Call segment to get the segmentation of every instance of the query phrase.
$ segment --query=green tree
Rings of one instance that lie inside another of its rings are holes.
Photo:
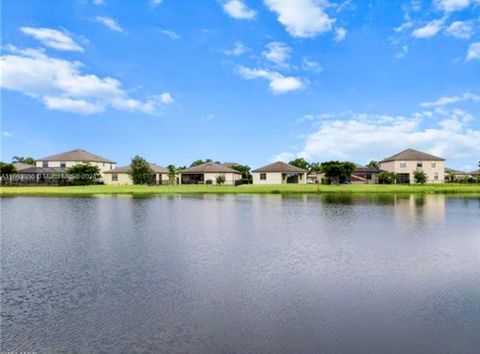
[[[147,161],[143,158],[137,155],[137,156],[133,157],[130,165],[129,174],[132,178],[133,184],[154,184],[154,172]]]
[[[204,162],[202,159],[198,159],[191,163],[190,167],[192,167],[206,163],[213,162],[213,160],[211,159],[206,159]]]
[[[367,165],[367,167],[374,169],[378,169],[377,170],[381,167],[380,166],[378,161],[371,160],[373,161],[370,161]]]
[[[223,175],[217,175],[216,178],[216,184],[219,185],[223,185],[225,182],[225,176]]]
[[[12,159],[12,163],[23,163],[31,165],[35,165],[35,160],[31,157],[24,157],[14,156]]]
[[[234,164],[231,168],[241,173],[242,173],[242,177],[243,183],[252,183],[252,176],[250,172],[251,169],[250,168],[248,165]]]
[[[0,162],[0,174],[4,175],[8,174],[12,174],[16,172],[15,166],[11,163]]]
[[[95,184],[101,177],[100,170],[98,166],[94,166],[87,162],[88,163],[83,163],[77,164],[66,169],[65,171],[68,175],[69,183],[75,185],[88,185]]]
[[[310,163],[303,158],[297,158],[289,162],[289,164],[303,169],[308,170],[310,169]]]
[[[424,184],[427,182],[427,177],[426,173],[422,170],[420,169],[416,169],[413,173],[415,183],[423,185]]]
[[[380,172],[378,176],[378,180],[380,184],[391,184],[395,183],[396,179],[396,177],[395,173],[391,172],[383,171],[384,172]]]
[[[355,171],[356,167],[357,166],[353,163],[348,161],[342,163],[344,170],[344,177],[350,178],[354,171]]]
[[[321,163],[320,168],[321,166],[321,172],[323,172],[328,179],[329,179],[330,183],[340,183],[341,179],[345,180],[351,176],[357,166],[353,162],[349,162],[329,161]]]
[[[321,164],[317,162],[315,162],[310,164],[310,172],[321,172]]]
[[[168,172],[169,183],[171,184],[175,184],[176,174],[177,171],[174,165],[171,164],[167,166]]]

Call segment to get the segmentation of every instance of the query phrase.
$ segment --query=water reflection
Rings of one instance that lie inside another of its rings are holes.
[[[256,195],[207,195],[142,198],[120,197],[86,198],[3,198],[1,211],[2,235],[1,344],[4,351],[33,351],[51,353],[165,352],[226,353],[306,353],[327,352],[356,353],[436,353],[449,352],[474,353],[480,345],[480,285],[480,198],[460,198],[435,195],[377,195],[373,196],[331,195]]]

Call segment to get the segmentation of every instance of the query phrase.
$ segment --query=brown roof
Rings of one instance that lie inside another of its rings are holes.
[[[179,171],[179,173],[184,174],[192,174],[213,173],[230,173],[241,174],[240,172],[233,169],[224,165],[211,162],[207,163],[205,163],[185,169],[181,171]]]
[[[25,163],[13,163],[14,168],[15,166],[16,171],[19,171],[34,167],[35,167],[34,165],[30,165]]]
[[[407,161],[411,160],[418,161],[444,161],[445,159],[413,149],[406,149],[406,150],[386,158],[384,160],[380,161],[380,163],[392,161]]]
[[[100,156],[81,149],[73,150],[54,155],[41,158],[36,161],[87,161],[96,162],[115,163],[115,162],[107,159]]]
[[[154,172],[155,173],[162,173],[164,174],[169,172],[167,168],[164,167],[153,163],[149,163],[150,166]],[[130,164],[126,166],[118,167],[111,170],[106,171],[103,173],[128,173],[130,168]]]
[[[470,172],[471,175],[480,175],[480,170],[478,170]]]
[[[264,166],[252,171],[253,172],[272,172],[291,173],[303,173],[307,172],[307,171],[301,168],[279,161],[274,163]]]

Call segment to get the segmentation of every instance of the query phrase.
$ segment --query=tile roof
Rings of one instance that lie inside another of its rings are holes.
[[[123,166],[115,168],[111,170],[106,171],[103,173],[128,173],[130,166],[131,165],[126,165],[128,166]],[[153,163],[149,163],[150,166],[155,173],[164,173],[164,174],[169,172],[167,168],[164,167]]]
[[[426,153],[413,149],[408,149],[386,158],[379,163],[394,161],[413,161],[411,160],[418,161],[444,161],[445,159]]]
[[[42,158],[36,160],[39,161],[87,161],[96,162],[115,163],[115,162],[100,156],[81,149],[73,150],[49,156]]]
[[[205,163],[195,166],[179,171],[180,174],[192,174],[213,173],[230,173],[241,174],[240,172],[229,167],[217,163],[209,162],[210,163]]]
[[[279,161],[268,165],[264,166],[252,171],[253,172],[272,172],[291,173],[306,173],[307,171],[303,169],[284,162]]]

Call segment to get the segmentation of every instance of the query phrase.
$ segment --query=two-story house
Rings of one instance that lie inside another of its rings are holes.
[[[445,159],[413,149],[408,149],[391,156],[379,162],[381,171],[382,170],[395,173],[397,177],[397,183],[414,183],[414,173],[417,169],[425,172],[427,176],[427,183],[445,183]]]

